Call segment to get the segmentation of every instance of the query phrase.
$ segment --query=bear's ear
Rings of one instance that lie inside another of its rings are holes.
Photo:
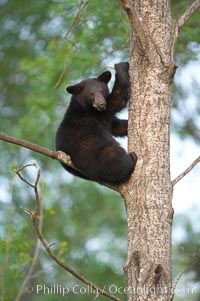
[[[79,83],[77,84],[72,86],[68,86],[66,89],[68,93],[73,94],[79,94],[83,88],[84,86],[84,84],[83,83]]]
[[[97,77],[97,80],[103,82],[107,84],[110,80],[111,78],[111,73],[108,71],[107,71],[103,73]]]

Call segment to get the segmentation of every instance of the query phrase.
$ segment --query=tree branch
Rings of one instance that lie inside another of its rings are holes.
[[[37,236],[49,255],[58,265],[78,279],[84,283],[88,285],[94,290],[97,295],[101,294],[105,296],[110,299],[117,301],[122,301],[122,300],[107,292],[103,289],[99,288],[97,285],[90,281],[86,278],[67,265],[61,260],[51,251],[50,244],[47,243],[41,232],[38,220],[40,220],[41,205],[40,196],[38,190],[38,184],[40,177],[40,171],[37,165],[37,164],[32,163],[34,164],[28,164],[17,170],[16,171],[18,177],[22,170],[26,168],[31,165],[36,167],[38,171],[37,170],[37,174],[35,182],[32,184],[21,175],[20,178],[28,185],[32,188],[34,189],[35,197],[35,208],[33,212],[32,213],[29,209],[23,208],[24,212],[28,214],[28,215],[31,219]]]
[[[177,23],[178,30],[179,32],[182,27],[189,19],[196,11],[200,6],[200,0],[196,0],[188,9],[179,19],[177,22]]]
[[[200,156],[195,160],[194,160],[192,164],[183,172],[172,181],[172,187],[185,176],[200,162]]]
[[[50,158],[58,160],[58,152],[49,150],[49,149],[42,147],[28,141],[21,139],[16,138],[11,136],[9,136],[5,134],[0,132],[0,140],[1,140],[14,144],[21,146],[26,148],[44,155],[50,157]],[[65,156],[68,157],[71,162],[70,158],[71,157]]]
[[[46,148],[30,142],[29,141],[13,137],[0,132],[0,140],[4,141],[17,145],[24,147],[33,151],[44,155],[53,159],[57,160],[74,169],[78,171],[78,170],[73,164],[71,160],[70,156],[61,151],[53,151]],[[107,187],[114,190],[115,191],[119,192],[119,186],[101,182],[98,182],[98,183]]]
[[[146,37],[139,19],[134,7],[132,3],[130,3],[130,0],[122,0],[123,5],[125,10],[126,10],[127,14],[134,29],[135,35],[139,38],[142,48],[145,53],[147,53],[147,49],[148,45]]]
[[[36,163],[31,163],[33,164],[28,164],[24,166],[20,169],[14,171],[17,173],[17,174],[26,184],[35,189],[35,188],[38,183],[40,176],[40,172]],[[15,297],[15,301],[19,301],[21,298],[24,292],[24,290],[26,286],[30,279],[32,279],[32,275],[36,265],[38,259],[39,253],[39,247],[40,241],[38,237],[36,236],[35,246],[33,256],[32,261],[25,278],[18,293],[16,299]],[[31,166],[35,166],[37,169],[37,176],[34,184],[32,184],[22,176],[20,172],[25,168]],[[42,231],[43,219],[42,205],[38,208],[39,214],[38,213],[39,217],[38,227],[40,231]]]

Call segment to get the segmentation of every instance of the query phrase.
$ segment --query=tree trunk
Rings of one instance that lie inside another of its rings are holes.
[[[175,69],[173,61],[174,33],[173,24],[171,20],[170,1],[148,0],[144,1],[136,0],[128,1],[124,0],[123,3],[131,22],[132,29],[131,38],[130,74],[131,80],[131,100],[129,112],[129,151],[135,151],[138,157],[136,169],[131,179],[127,185],[123,185],[121,193],[125,200],[128,225],[128,258],[124,266],[127,288],[128,301],[144,300],[165,301],[171,299],[171,232],[173,216],[173,211],[171,202],[172,194],[170,175],[170,152],[169,145],[171,84]]]

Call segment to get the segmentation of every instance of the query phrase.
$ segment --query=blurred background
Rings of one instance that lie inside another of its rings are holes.
[[[20,290],[30,268],[32,260],[38,249],[31,221],[20,207],[34,209],[34,192],[15,176],[13,169],[36,159],[41,170],[40,192],[43,206],[43,234],[48,242],[58,242],[52,248],[62,260],[99,286],[111,291],[119,297],[126,298],[117,289],[125,286],[122,266],[126,259],[127,238],[126,215],[123,201],[119,194],[97,184],[76,178],[64,171],[58,162],[20,147],[0,141],[0,300],[29,300],[33,301],[60,300],[62,295],[52,292],[55,285],[68,288],[66,298],[75,301],[93,300],[95,296],[79,281],[56,265],[48,256],[41,245],[33,272],[24,288]],[[109,68],[105,65],[129,59],[129,42],[130,26],[126,15],[119,0],[79,0],[19,1],[9,0],[0,0],[0,14],[1,18],[0,39],[0,131],[15,137],[25,139],[54,150],[54,139],[56,131],[70,99],[65,90],[66,86],[96,75]],[[184,170],[200,153],[200,31],[200,12],[199,10],[183,28],[176,49],[175,63],[178,67],[173,88],[171,138],[171,169],[172,179]],[[175,186],[173,204],[175,211],[173,242],[173,274],[174,280],[179,273],[183,273],[175,299],[177,301],[200,300],[200,169],[198,165],[194,170]],[[173,18],[178,18],[191,4],[191,0],[181,1],[171,1]],[[29,168],[26,176],[33,179],[36,173],[34,168]],[[37,292],[38,285],[50,290]],[[97,300],[107,300],[102,295]],[[124,139],[120,141],[126,146],[127,141]]]

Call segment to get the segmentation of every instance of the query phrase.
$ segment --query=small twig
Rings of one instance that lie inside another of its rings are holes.
[[[108,64],[106,66],[112,69],[115,69],[112,65]]]
[[[32,274],[30,279],[32,279],[30,280],[37,278],[41,275],[45,273],[44,272],[43,270],[39,270],[38,272],[33,274],[33,276]]]
[[[5,134],[0,132],[0,140],[17,145],[21,146],[49,157],[55,160],[57,160],[78,171],[78,170],[73,164],[71,160],[70,156],[61,151],[53,151],[30,142],[25,140],[16,138]],[[100,182],[96,182],[107,187],[115,191],[119,192],[119,186],[117,185],[113,185],[106,183]],[[33,185],[33,184],[29,182],[26,179],[25,181],[22,175],[21,178],[25,183],[27,181],[27,183],[29,186]]]
[[[58,79],[53,87],[53,89],[57,88],[60,84],[60,83],[63,78],[67,68],[67,66],[65,63],[62,71],[61,74],[60,74]]]
[[[200,162],[200,156],[195,160],[194,160],[192,164],[183,172],[172,181],[172,186],[173,186],[185,176]]]
[[[18,176],[19,176],[21,180],[25,182],[25,183],[33,188],[35,188],[35,185],[36,187],[39,180],[40,175],[40,171],[37,166],[36,161],[32,161],[34,162],[27,164],[22,167],[18,169],[14,169],[14,170]],[[38,169],[37,176],[35,182],[36,183],[32,183],[30,182],[25,178],[24,177],[21,173],[21,170],[22,172],[25,168],[30,167],[33,166],[37,168]]]
[[[172,301],[174,297],[175,291],[178,283],[183,273],[184,272],[180,272],[176,278],[172,287],[172,293],[169,301]]]
[[[23,208],[24,212],[28,214],[28,215],[31,219],[36,233],[38,238],[46,250],[49,255],[58,265],[84,283],[88,285],[92,288],[98,293],[96,294],[101,294],[105,296],[110,299],[117,301],[122,301],[122,300],[107,292],[103,289],[99,288],[97,285],[90,281],[86,278],[67,265],[61,260],[52,252],[50,246],[52,245],[47,243],[41,232],[41,230],[38,224],[38,218],[40,218],[41,207],[40,198],[38,191],[37,184],[38,186],[38,176],[40,179],[40,174],[38,166],[38,172],[35,183],[34,187],[35,199],[35,207],[34,212],[28,211],[30,210]],[[33,187],[32,183],[31,186],[28,181],[24,181],[26,184],[33,188],[32,185]],[[24,168],[23,166],[20,170],[21,170],[25,169]],[[25,166],[29,166],[29,164]],[[19,175],[19,173],[16,174]]]
[[[49,247],[53,247],[51,246],[58,244],[58,242],[53,242],[49,244]]]
[[[23,182],[25,182],[25,183],[33,188],[34,188],[34,185],[30,182],[24,178],[18,170],[14,169],[14,173],[15,171],[16,173]]]
[[[67,63],[65,63],[63,67],[63,69],[52,89],[56,89],[60,84],[66,72],[67,68]],[[76,49],[77,48],[75,44],[75,43],[72,42],[74,41],[70,41],[71,43],[71,45],[68,52],[68,56],[72,53],[74,48]]]
[[[33,219],[33,214],[29,209],[21,207],[22,210],[32,219]],[[25,181],[25,183],[26,183],[26,182]]]
[[[89,0],[84,3],[84,2],[85,1],[81,0],[80,1],[77,13],[71,25],[65,34],[65,40],[73,28],[73,26],[74,28],[76,24],[79,24],[80,19],[81,21],[80,17],[83,11],[90,1],[91,0]]]
[[[200,6],[200,0],[196,0],[188,9],[179,19],[177,22],[177,23],[178,30],[179,32],[182,27],[190,18],[196,11]]]

